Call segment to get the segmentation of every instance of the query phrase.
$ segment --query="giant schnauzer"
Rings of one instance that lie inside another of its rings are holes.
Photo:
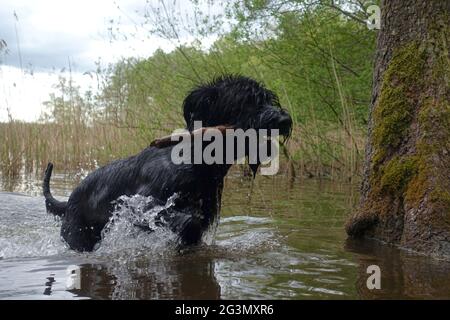
[[[116,201],[122,196],[131,196],[135,195],[150,196],[164,204],[174,193],[178,195],[174,206],[160,212],[157,219],[159,225],[164,226],[176,233],[182,246],[187,245],[198,244],[206,230],[218,221],[224,178],[231,165],[226,163],[201,164],[187,163],[175,164],[170,157],[175,144],[161,138],[136,155],[109,163],[89,174],[72,193],[67,202],[58,201],[51,194],[49,185],[53,164],[49,163],[44,177],[43,190],[47,211],[62,218],[61,235],[72,249],[79,251],[93,251],[101,239],[102,231],[112,216]],[[201,121],[204,127],[246,129],[278,129],[280,134],[286,138],[290,135],[292,124],[291,116],[281,108],[277,95],[253,79],[241,76],[228,75],[217,78],[210,82],[196,87],[188,94],[183,103],[184,117],[187,129],[192,135],[194,131],[194,121]],[[255,175],[260,161],[250,167]]]

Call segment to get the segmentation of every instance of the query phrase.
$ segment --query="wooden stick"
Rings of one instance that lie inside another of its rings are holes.
[[[221,126],[209,127],[203,127],[195,130],[191,132],[187,131],[177,134],[162,137],[151,142],[150,147],[163,148],[178,144],[180,142],[186,137],[190,136],[191,140],[196,135],[202,134],[201,135],[205,134],[207,130],[213,129],[218,130],[225,136],[227,129],[235,129],[231,126],[219,125]],[[172,137],[176,138],[178,139],[172,139]]]

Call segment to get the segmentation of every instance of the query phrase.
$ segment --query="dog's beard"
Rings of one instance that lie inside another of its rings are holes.
[[[274,145],[279,143],[279,136],[273,136],[269,135],[259,138],[258,138],[256,162],[254,158],[250,159],[247,153],[248,164],[253,174],[253,178],[255,178],[258,170],[262,163],[266,163],[272,161],[278,154],[276,151],[280,148]],[[265,158],[261,158],[260,148],[265,148],[266,152],[267,153],[263,153]],[[283,142],[288,138],[283,136]]]
[[[253,178],[257,177],[256,176],[256,174],[260,165],[260,163],[255,163],[257,164],[249,164],[249,166],[253,174]]]

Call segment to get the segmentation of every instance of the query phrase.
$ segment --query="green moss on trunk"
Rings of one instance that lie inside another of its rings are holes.
[[[383,168],[382,173],[380,181],[381,185],[381,190],[392,195],[402,196],[407,186],[411,179],[417,172],[417,162],[415,157],[393,157]]]
[[[417,105],[417,92],[421,91],[426,59],[425,51],[420,47],[418,43],[413,42],[396,51],[393,56],[388,68],[385,72],[383,79],[380,96],[377,105],[374,109],[373,117],[375,125],[373,129],[373,139],[374,155],[372,161],[373,167],[376,169],[378,165],[382,163],[391,150],[395,150],[405,136],[414,116],[414,111]]]
[[[445,166],[445,160],[442,167],[436,167],[433,162],[433,158],[441,159],[450,158],[450,103],[447,101],[437,101],[433,99],[427,99],[422,106],[418,116],[418,123],[421,134],[416,144],[417,173],[411,181],[406,192],[406,200],[410,206],[418,207],[426,192],[431,189],[429,201],[439,207],[441,211],[447,212],[450,218],[450,190],[444,186],[450,168]]]

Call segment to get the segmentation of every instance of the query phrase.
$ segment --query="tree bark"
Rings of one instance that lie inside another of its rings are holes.
[[[369,137],[366,149],[364,171],[359,207],[346,224],[346,231],[350,237],[369,237],[439,257],[450,258],[450,48],[450,1],[434,0],[386,0],[381,2],[381,28],[378,35],[369,123]]]

